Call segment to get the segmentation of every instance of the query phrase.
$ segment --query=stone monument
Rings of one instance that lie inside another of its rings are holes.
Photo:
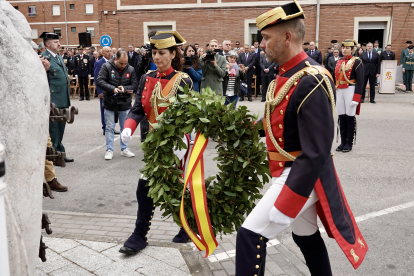
[[[0,0],[0,141],[6,148],[6,169],[5,182],[7,183],[6,204],[8,243],[11,275],[16,276],[34,275],[35,266],[38,258],[41,230],[42,204],[42,187],[45,162],[46,145],[48,136],[49,112],[49,91],[46,73],[39,58],[30,45],[31,37],[31,29],[25,17],[4,0]]]

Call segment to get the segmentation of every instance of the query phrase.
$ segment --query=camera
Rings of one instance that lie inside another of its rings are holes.
[[[50,61],[50,56],[43,56],[43,59]]]
[[[190,57],[186,56],[185,55],[184,60],[183,68],[188,68],[192,67],[192,61],[194,56]]]
[[[214,58],[215,54],[221,51],[220,49],[214,49],[214,51],[213,51],[210,49],[205,52],[206,54],[205,59],[203,60],[208,61],[214,61]]]
[[[141,50],[141,54],[145,51],[146,53],[145,58],[147,58],[147,59],[152,61],[152,53],[151,48],[149,44],[144,44],[143,46],[142,44]]]
[[[127,94],[133,94],[133,90],[124,90],[123,93],[120,87],[118,87],[119,91],[118,93],[113,95],[111,98],[111,102],[114,104],[123,104],[128,102],[128,99],[130,99],[130,95]]]

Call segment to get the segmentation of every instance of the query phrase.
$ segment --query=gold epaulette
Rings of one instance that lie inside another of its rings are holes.
[[[148,75],[149,74],[156,71],[157,70],[148,70],[146,74]]]

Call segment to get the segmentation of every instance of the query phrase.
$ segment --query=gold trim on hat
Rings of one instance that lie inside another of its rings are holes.
[[[165,49],[169,48],[173,46],[176,46],[176,42],[174,36],[172,35],[171,37],[159,40],[154,40],[150,39],[150,43],[155,45],[155,49]]]
[[[285,21],[288,20],[298,17],[302,15],[304,16],[304,13],[301,7],[297,2],[298,1],[294,0],[294,2],[298,8],[299,12],[288,16],[285,12],[282,7],[278,7],[269,11],[266,12],[256,18],[256,24],[258,29],[261,30],[265,27],[271,23],[275,22],[280,19]]]
[[[171,42],[167,43],[167,41],[171,40],[171,38],[169,38],[161,40],[154,40],[150,39],[150,43],[155,45],[156,49],[163,49],[168,48],[174,46],[181,46],[185,44],[186,44],[186,40],[176,31],[158,31],[155,35],[163,34],[167,33],[172,35],[172,39],[174,43],[171,45],[170,46]],[[178,43],[175,41],[175,37],[179,39],[182,42]],[[169,46],[164,47],[165,45],[169,45]],[[160,43],[162,44],[157,44],[157,42]],[[164,45],[164,40],[166,44]]]
[[[342,45],[345,47],[353,47],[357,45],[358,44],[356,40],[355,40],[348,39],[344,41],[343,40]]]

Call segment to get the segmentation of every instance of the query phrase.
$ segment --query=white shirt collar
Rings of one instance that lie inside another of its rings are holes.
[[[56,58],[57,54],[54,53],[48,49],[47,50],[52,56]]]
[[[106,63],[107,62],[110,61],[104,57],[103,57]]]

